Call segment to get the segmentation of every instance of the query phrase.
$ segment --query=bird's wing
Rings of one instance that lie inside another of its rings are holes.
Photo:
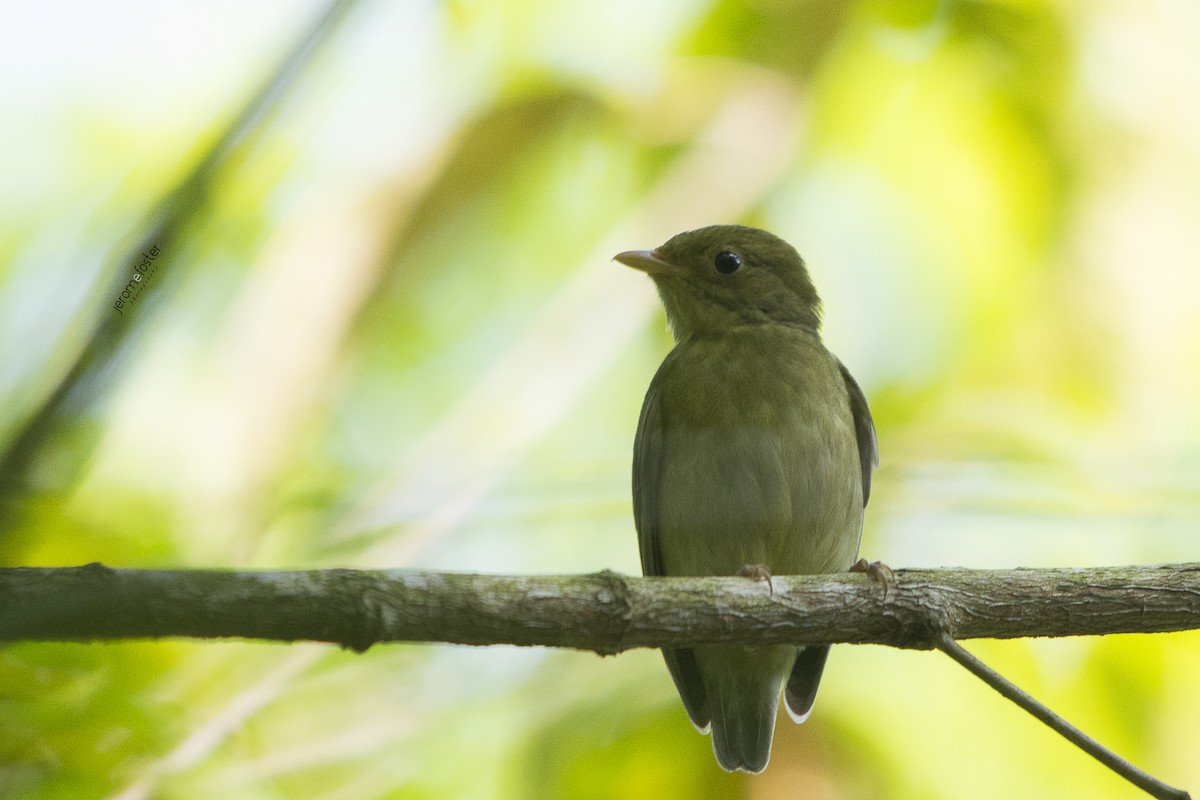
[[[811,645],[798,648],[796,660],[786,684],[784,693],[785,705],[789,715],[796,723],[803,723],[811,713],[827,657],[830,649],[829,645]]]
[[[869,499],[873,469],[878,466],[878,449],[875,429],[867,401],[863,392],[846,367],[839,362],[839,367],[849,393],[850,404],[853,417],[862,473],[863,503],[865,508]]]
[[[665,455],[665,440],[660,397],[654,381],[647,394],[640,417],[634,448],[633,482],[634,513],[643,573],[648,576],[665,575],[660,540],[660,491]],[[664,658],[690,720],[701,732],[707,732],[712,722],[707,695],[694,651],[690,649],[663,649]]]
[[[645,398],[640,417],[634,447],[633,486],[634,513],[643,575],[656,576],[664,574],[659,536],[659,498],[664,459],[664,431],[660,399],[656,387],[652,384]]]

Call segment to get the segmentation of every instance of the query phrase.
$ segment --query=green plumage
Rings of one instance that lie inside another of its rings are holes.
[[[714,226],[678,235],[657,250],[621,253],[616,260],[650,273],[663,300],[676,343],[651,383],[642,412],[634,449],[633,490],[643,572],[648,575],[734,575],[746,565],[763,565],[773,574],[812,574],[846,570],[856,558],[872,468],[877,460],[873,426],[862,391],[818,337],[819,301],[801,259],[787,243],[764,231],[738,226]],[[810,711],[828,647],[706,647],[663,652],[691,721],[702,731],[713,730],[715,755],[723,768],[759,772],[767,765],[780,692],[786,678],[785,701],[792,716],[801,722]]]

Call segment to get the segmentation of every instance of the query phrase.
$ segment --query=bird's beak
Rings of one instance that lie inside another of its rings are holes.
[[[668,261],[656,250],[635,250],[620,253],[613,257],[614,260],[627,266],[646,272],[652,276],[671,275],[679,274],[680,270],[677,266]]]

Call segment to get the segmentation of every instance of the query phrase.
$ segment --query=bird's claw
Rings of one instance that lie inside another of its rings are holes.
[[[760,563],[758,564],[748,564],[739,569],[735,576],[742,577],[746,577],[767,583],[769,594],[773,595],[773,591],[772,575],[769,569],[765,564]]]
[[[849,572],[865,573],[882,586],[884,599],[886,600],[891,586],[895,579],[892,569],[881,561],[870,561],[861,557],[855,564],[850,567]]]

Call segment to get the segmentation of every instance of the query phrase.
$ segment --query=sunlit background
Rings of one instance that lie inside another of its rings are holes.
[[[359,2],[196,191],[163,205],[325,9],[321,2],[109,3],[22,4],[0,26],[0,453],[7,453],[0,564],[234,568],[407,567],[517,573],[638,572],[629,490],[630,449],[643,392],[671,341],[650,282],[608,259],[705,223],[740,222],[773,229],[802,251],[826,304],[826,339],[865,387],[879,430],[881,461],[864,533],[863,554],[899,566],[1077,566],[1198,560],[1200,494],[1200,6],[1188,1],[788,2],[781,0]],[[781,721],[771,766],[762,777],[726,776],[688,723],[657,652],[606,657],[546,650],[388,645],[357,656],[321,646],[170,642],[105,645],[22,645],[0,649],[0,796],[7,798],[884,798],[1141,797],[1140,793],[1015,709],[942,655],[868,647],[835,648],[813,719],[801,728]],[[1200,791],[1200,635],[971,643],[971,649],[1116,750],[1168,782]],[[146,238],[164,230],[144,294],[114,309]],[[42,411],[80,355],[85,369],[52,415]]]

